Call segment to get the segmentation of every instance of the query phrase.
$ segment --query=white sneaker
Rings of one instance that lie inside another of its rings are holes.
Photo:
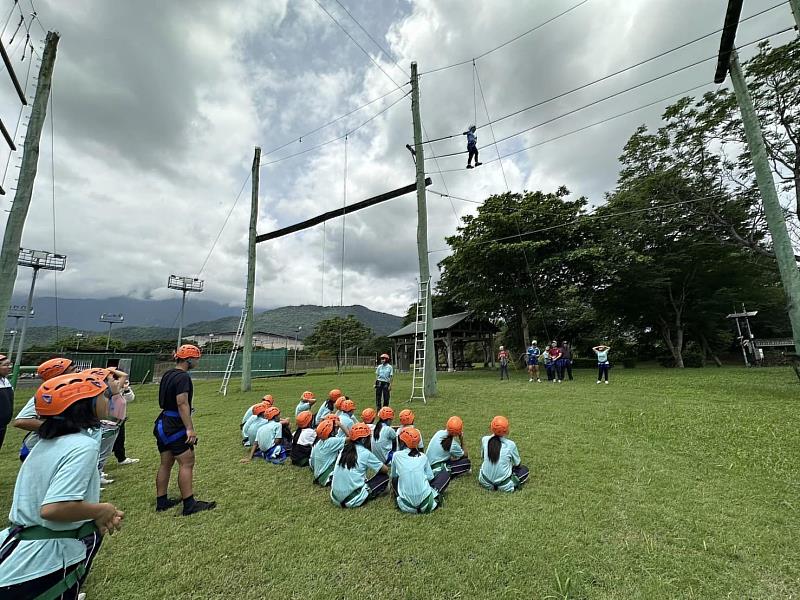
[[[126,459],[118,463],[121,465],[128,465],[135,464],[141,461],[139,460],[141,459],[127,457]]]
[[[598,379],[596,383],[599,384],[602,382],[599,380]]]
[[[105,476],[101,476],[100,482],[102,486],[104,486],[112,483],[115,481],[112,479],[110,479]]]
[[[608,379],[607,381],[606,379],[605,384],[608,385],[609,383]]]
[[[86,593],[81,592],[81,593],[78,594],[78,599],[76,600],[86,600]]]
[[[531,378],[530,377],[529,382],[533,382],[533,379]]]
[[[539,378],[537,378],[537,382],[540,383],[541,383],[541,379]]]

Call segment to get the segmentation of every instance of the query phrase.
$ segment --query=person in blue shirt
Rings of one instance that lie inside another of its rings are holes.
[[[340,389],[334,389],[329,392],[327,399],[319,408],[315,416],[314,422],[315,426],[320,424],[328,414],[334,413],[335,407],[335,402],[343,395]]]
[[[302,395],[300,401],[295,409],[295,417],[299,414],[304,411],[310,411],[316,401],[315,395],[310,391],[305,391]]]
[[[332,414],[326,417],[316,428],[317,437],[313,444],[309,461],[313,474],[313,483],[325,487],[330,485],[337,458],[345,443],[345,438],[338,436],[339,418]]]
[[[338,435],[341,437],[345,437],[349,436],[350,430],[356,421],[353,415],[356,407],[354,402],[348,398],[346,398],[340,402],[340,414],[338,415],[340,420],[340,430]]]
[[[247,434],[245,432],[245,425],[253,414],[255,408],[260,405],[264,405],[268,408],[274,404],[274,400],[272,395],[267,394],[263,397],[262,401],[249,407],[242,417],[240,428],[242,435],[242,443],[245,447],[250,445]]]
[[[476,167],[481,165],[482,163],[478,161],[477,137],[476,132],[476,125],[472,125],[462,134],[467,136],[467,142],[468,162],[466,168],[471,169],[473,168],[472,161],[473,157],[475,162],[474,166]]]
[[[383,406],[389,406],[390,402],[390,394],[394,371],[393,367],[390,363],[390,356],[384,352],[380,357],[381,362],[376,369],[376,381],[374,386],[376,391],[376,411],[380,411]]]
[[[419,431],[413,427],[406,427],[400,435],[407,449],[396,453],[391,466],[391,474],[392,488],[395,493],[397,506],[402,512],[422,514],[431,512],[442,505],[442,495],[449,484],[450,478],[449,472],[445,469],[434,475],[427,456],[417,448],[421,438]]]
[[[415,426],[415,416],[412,410],[408,409],[403,409],[399,414],[400,426],[397,432],[398,438],[398,449],[404,449],[405,447],[399,437],[403,430],[407,427]],[[419,445],[420,450],[424,448],[424,439],[421,437]]]
[[[605,384],[609,384],[608,376],[611,365],[608,359],[608,354],[612,347],[602,344],[593,348],[593,350],[596,354],[598,363],[598,375],[597,384],[600,384],[604,377],[605,379]]]
[[[120,531],[124,514],[111,503],[99,503],[100,481],[98,469],[99,442],[89,431],[100,427],[100,420],[108,415],[109,387],[103,380],[87,374],[63,374],[43,383],[36,392],[35,408],[42,422],[38,431],[40,440],[23,463],[17,476],[9,518],[11,526],[0,533],[0,598],[23,600],[39,598],[76,598],[100,546],[103,534]]]
[[[392,427],[392,423],[394,416],[394,411],[391,407],[387,406],[381,408],[378,414],[378,422],[372,432],[372,451],[384,464],[390,464],[393,458],[393,455],[397,448],[397,431]]]
[[[523,466],[515,443],[506,437],[509,431],[509,422],[504,416],[495,416],[491,422],[490,427],[493,434],[482,437],[482,455],[483,461],[478,478],[480,485],[489,490],[509,492],[519,490],[529,477],[529,471],[527,467]]]
[[[246,422],[243,428],[243,435],[245,435],[244,446],[250,448],[254,445],[258,430],[266,424],[267,420],[265,416],[266,412],[270,407],[262,403],[254,408],[251,416]]]
[[[337,459],[333,474],[330,496],[333,503],[344,508],[353,508],[361,506],[367,501],[378,496],[386,491],[389,482],[388,467],[377,458],[370,450],[370,429],[366,424],[357,423],[352,426],[349,435]],[[368,471],[376,472],[374,476],[367,480]]]
[[[457,416],[452,416],[447,421],[446,428],[435,433],[431,438],[427,453],[432,469],[435,474],[443,470],[448,471],[454,477],[471,471],[471,463],[466,452],[463,439],[463,420]]]
[[[533,340],[530,346],[527,350],[527,362],[529,377],[529,382],[533,382],[534,378],[535,378],[537,382],[541,382],[539,374],[539,358],[541,354],[541,350],[539,348],[536,340]]]
[[[286,461],[291,445],[291,433],[287,426],[283,424],[280,418],[280,410],[274,406],[266,409],[264,415],[266,423],[258,429],[248,457],[241,459],[241,463],[249,463],[255,457],[262,458],[274,464],[281,464]]]

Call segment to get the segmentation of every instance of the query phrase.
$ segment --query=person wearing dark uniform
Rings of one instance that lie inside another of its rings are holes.
[[[11,422],[13,412],[14,396],[14,391],[8,378],[12,368],[10,360],[4,355],[0,355],[0,449],[2,448],[8,424]]]
[[[153,430],[161,460],[156,480],[156,511],[164,511],[178,504],[179,500],[168,498],[167,493],[172,467],[177,460],[179,466],[178,483],[183,504],[183,515],[190,515],[198,512],[215,508],[217,502],[207,502],[195,499],[193,493],[194,448],[198,439],[194,429],[192,415],[193,384],[188,371],[196,367],[201,355],[199,348],[193,345],[183,345],[174,353],[176,367],[165,372],[160,381],[159,394],[159,405],[162,410],[155,422]]]
[[[562,354],[563,365],[562,374],[562,380],[565,373],[570,381],[573,381],[572,366],[572,349],[570,345],[567,341],[563,341],[561,346]]]

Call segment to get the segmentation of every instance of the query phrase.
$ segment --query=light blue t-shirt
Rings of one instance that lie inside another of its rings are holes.
[[[597,359],[599,364],[606,363],[608,360],[608,350],[604,350],[606,351],[595,351],[597,356]]]
[[[368,470],[379,471],[383,464],[372,452],[360,444],[356,444],[357,456],[357,463],[351,470],[339,465],[339,456],[337,456],[337,463],[334,470],[330,496],[333,503],[338,505],[354,491],[359,490],[357,494],[346,503],[346,507],[351,508],[360,506],[368,499],[369,489],[366,483]]]
[[[255,442],[257,433],[267,422],[267,420],[261,416],[252,415],[245,424],[243,431],[248,440],[251,445]]]
[[[481,445],[481,453],[483,460],[478,479],[480,484],[487,489],[494,489],[493,485],[506,481],[507,482],[497,489],[507,492],[511,492],[515,489],[512,481],[508,480],[512,474],[512,467],[520,465],[521,460],[515,443],[505,437],[501,437],[501,446],[499,458],[497,463],[492,464],[488,457],[488,442],[493,436],[487,435],[482,438]]]
[[[339,437],[331,437],[327,439],[318,441],[312,448],[309,461],[309,465],[312,469],[314,479],[317,479],[319,476],[333,465],[345,443],[345,438]],[[320,485],[326,485],[329,481],[320,481]]]
[[[398,444],[398,449],[405,449],[406,447],[404,443],[399,439],[399,437],[403,430],[407,427],[411,427],[415,428],[417,427],[413,424],[409,426],[402,426],[397,430]],[[417,428],[420,433],[420,441],[418,446],[419,450],[424,448],[424,438],[421,431]]]
[[[267,451],[275,445],[275,440],[282,437],[282,424],[278,421],[266,421],[262,419],[265,424],[259,428],[255,436],[255,440],[262,452]]]
[[[41,507],[46,504],[71,501],[99,502],[100,484],[98,467],[99,443],[88,434],[82,432],[62,436],[49,440],[40,440],[21,467],[16,481],[9,521],[17,525],[28,526],[40,525],[56,530],[69,530],[78,528],[86,521],[74,522],[59,522],[43,520],[40,514]],[[78,539],[52,539],[21,541],[10,557],[0,565],[0,587],[13,585],[36,578],[75,564],[86,558],[86,546]],[[0,540],[6,540],[9,530],[0,531]]]
[[[311,409],[312,405],[311,403],[304,401],[300,401],[296,407],[295,410],[295,417],[301,413],[302,412]]]
[[[35,409],[35,397],[32,397],[24,406],[16,416],[15,419],[39,419]],[[30,450],[38,443],[40,439],[37,431],[28,432],[23,441],[25,446]]]
[[[328,402],[323,402],[317,412],[315,416],[314,423],[317,425],[321,423],[325,417],[333,411],[328,407]]]
[[[388,363],[381,363],[376,369],[376,380],[384,382],[391,382],[393,375],[393,366]]]
[[[253,406],[252,406],[247,409],[247,410],[242,418],[241,424],[245,424],[250,417],[253,416]]]
[[[391,467],[391,479],[398,478],[397,485],[397,495],[396,499],[398,507],[401,511],[409,513],[418,513],[417,508],[424,504],[431,494],[438,497],[438,493],[432,488],[429,482],[433,479],[434,475],[427,456],[422,452],[417,456],[410,456],[408,449],[395,453]],[[424,512],[431,512],[437,504],[435,500]]]
[[[396,445],[397,433],[390,425],[384,424],[379,433],[379,438],[376,440],[373,435],[371,439],[371,445],[373,454],[380,460],[385,463],[387,462],[388,455]]]
[[[432,437],[427,451],[427,455],[431,465],[439,464],[435,472],[438,472],[445,467],[443,463],[450,459],[458,459],[463,457],[464,453],[459,443],[458,439],[454,436],[451,445],[449,453],[442,446],[442,441],[446,438],[448,434],[447,430],[439,430]]]
[[[355,421],[352,416],[352,413],[348,414],[343,412],[339,415],[340,423],[340,429],[339,427],[338,437],[347,437],[349,434],[350,428],[354,425]]]

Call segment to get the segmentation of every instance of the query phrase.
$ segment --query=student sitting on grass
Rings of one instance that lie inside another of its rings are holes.
[[[337,389],[333,389],[328,394],[328,399],[321,405],[316,414],[314,421],[315,425],[319,425],[328,414],[332,414],[335,410],[334,405],[338,398],[342,396],[341,390]]]
[[[297,428],[293,436],[290,457],[293,465],[303,467],[308,466],[311,452],[312,446],[316,438],[316,432],[312,426],[313,418],[313,414],[309,411],[304,411],[296,416],[296,424]]]
[[[450,480],[450,475],[446,469],[442,469],[436,476],[433,472],[427,456],[419,451],[418,445],[421,440],[420,432],[415,427],[405,427],[400,435],[401,440],[407,449],[399,451],[394,455],[391,467],[391,475],[392,487],[395,492],[397,506],[402,512],[411,513],[430,513],[442,504],[441,494],[446,490]]]
[[[371,431],[374,431],[375,427],[374,421],[377,414],[375,409],[368,407],[362,411],[361,416],[361,421],[369,426]]]
[[[264,416],[267,422],[258,429],[249,456],[240,461],[244,463],[250,463],[253,457],[260,457],[274,464],[282,464],[287,458],[287,449],[291,449],[291,433],[287,432],[288,428],[280,421],[280,410],[274,406],[266,409]]]
[[[267,423],[265,415],[266,411],[271,407],[263,403],[260,403],[253,408],[253,414],[248,419],[243,428],[242,432],[245,437],[242,444],[246,447],[252,447],[255,442],[256,435],[259,429]]]
[[[372,434],[372,451],[379,460],[386,464],[390,464],[397,447],[397,431],[392,427],[392,423],[394,416],[394,410],[388,406],[383,406],[378,413],[378,421]]]
[[[337,417],[341,417],[341,403],[345,400],[350,398],[346,397],[348,396],[342,395],[335,400],[334,405],[334,412]]]
[[[124,514],[109,503],[99,503],[100,485],[98,467],[99,444],[91,432],[107,414],[108,386],[104,381],[86,374],[64,374],[44,382],[36,392],[35,409],[42,423],[38,431],[40,440],[22,465],[17,476],[9,518],[10,526],[0,533],[0,598],[18,600],[76,598],[100,546],[102,536],[120,530]]]
[[[482,437],[482,456],[483,460],[478,479],[479,483],[486,489],[497,491],[512,492],[520,489],[529,477],[529,471],[527,467],[523,466],[515,443],[506,437],[509,430],[509,422],[504,416],[495,416],[491,422],[490,428],[493,434]]]
[[[249,419],[253,416],[253,412],[256,407],[262,404],[264,404],[268,407],[273,405],[274,401],[272,395],[266,394],[260,402],[253,405],[247,409],[241,420],[240,429],[242,433],[242,445],[249,445],[245,442],[247,442],[248,436],[244,433],[245,425]]]
[[[433,472],[438,473],[442,470],[446,470],[454,477],[471,471],[471,464],[466,452],[463,439],[463,420],[457,416],[452,416],[447,420],[446,429],[438,431],[432,437],[427,452]]]
[[[306,411],[310,411],[316,401],[315,395],[310,391],[305,391],[302,395],[300,401],[295,409],[295,417],[301,412]]]
[[[339,419],[331,413],[316,427],[316,439],[313,444],[310,457],[309,464],[313,472],[313,482],[324,487],[330,485],[337,458],[345,443],[345,438],[338,436]]]
[[[405,428],[414,426],[415,416],[413,412],[409,409],[405,409],[399,412],[399,417],[401,425],[397,432],[399,442],[398,443],[398,449],[404,449],[405,447],[403,443],[399,438],[400,434]],[[422,437],[420,439],[419,448],[424,449],[424,441]]]
[[[356,422],[353,416],[356,407],[354,402],[348,398],[345,397],[340,403],[340,414],[338,415],[340,420],[340,427],[339,436],[344,437],[348,436],[351,428]]]
[[[339,454],[334,470],[330,496],[333,503],[344,508],[352,508],[361,506],[368,500],[376,497],[385,492],[389,482],[388,467],[379,460],[370,450],[370,431],[368,426],[362,423],[355,423],[352,427],[343,448]],[[367,471],[377,472],[372,478],[367,479]]]

